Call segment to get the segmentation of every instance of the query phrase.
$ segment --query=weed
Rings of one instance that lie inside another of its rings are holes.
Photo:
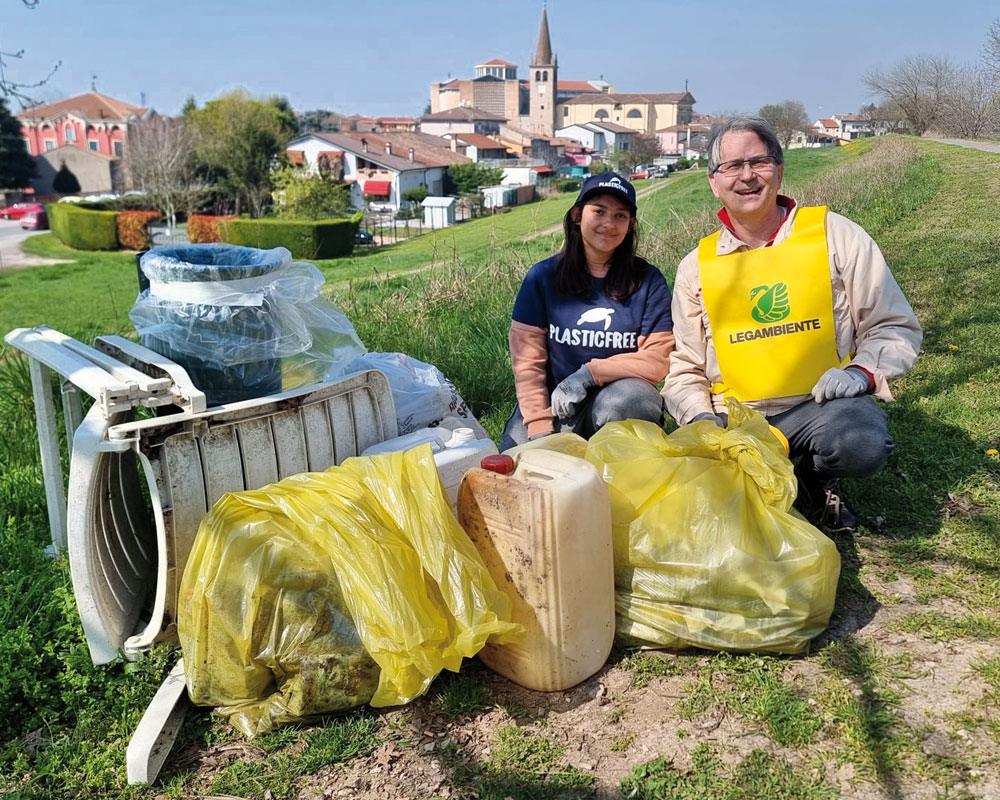
[[[476,672],[468,671],[458,674],[448,673],[439,677],[432,690],[431,707],[437,713],[450,719],[455,719],[464,715],[492,708],[493,704],[489,689],[481,683]]]
[[[832,800],[838,796],[837,790],[817,777],[797,772],[786,762],[779,758],[756,749],[727,775],[724,771],[716,749],[701,743],[691,753],[691,769],[681,772],[662,756],[653,761],[635,768],[632,774],[623,780],[620,787],[622,797],[638,800],[761,800]]]
[[[1000,636],[1000,620],[993,616],[985,614],[970,614],[959,617],[953,617],[937,611],[915,612],[904,616],[894,622],[893,629],[911,633],[918,633],[926,638],[936,641],[945,641],[955,638],[965,638],[982,639]]]
[[[661,653],[649,653],[642,651],[634,651],[618,662],[618,667],[632,671],[631,686],[638,688],[645,688],[653,677],[667,677],[680,674],[681,670],[674,657]]]
[[[770,737],[780,744],[788,746],[801,746],[814,740],[822,724],[821,720],[801,696],[781,680],[785,662],[777,658],[752,655],[743,656],[721,653],[708,661],[693,684],[686,687],[688,698],[681,703],[678,710],[681,716],[689,719],[705,713],[714,706],[735,712],[746,718],[762,724]]]
[[[625,752],[637,736],[635,733],[629,733],[625,734],[620,734],[613,736],[610,744],[609,745],[609,750],[613,752]]]

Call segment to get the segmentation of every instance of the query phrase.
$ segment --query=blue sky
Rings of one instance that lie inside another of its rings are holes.
[[[8,79],[28,81],[44,75],[56,60],[63,63],[49,84],[33,93],[45,102],[89,90],[94,74],[98,91],[139,105],[142,99],[163,113],[176,113],[189,94],[201,103],[240,85],[255,95],[284,94],[299,111],[318,108],[373,115],[419,115],[427,102],[430,82],[455,77],[472,77],[474,63],[498,56],[519,65],[522,78],[535,47],[542,7],[540,0],[412,2],[401,0],[264,1],[43,0],[31,11],[16,0],[1,0],[0,51],[26,50],[22,60],[6,59]],[[582,80],[602,77],[623,92],[683,90],[686,79],[700,112],[756,111],[762,104],[796,98],[804,103],[811,118],[856,110],[871,99],[861,79],[867,69],[888,67],[903,56],[921,53],[946,55],[961,63],[978,60],[987,27],[1000,13],[1000,4],[971,0],[932,3],[927,0],[839,0],[833,3],[645,0],[549,0],[548,11],[553,49],[559,60],[561,78]]]

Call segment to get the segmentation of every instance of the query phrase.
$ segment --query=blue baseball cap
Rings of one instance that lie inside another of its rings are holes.
[[[600,193],[610,194],[616,196],[630,207],[634,216],[637,210],[635,189],[631,183],[618,173],[614,172],[606,172],[589,176],[583,184],[575,205],[581,205],[590,197]]]

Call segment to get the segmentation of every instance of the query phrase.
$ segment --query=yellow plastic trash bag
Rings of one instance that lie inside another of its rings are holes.
[[[474,656],[491,636],[497,644],[516,640],[524,629],[510,621],[510,601],[495,585],[473,545],[458,524],[441,485],[429,444],[410,451],[349,459],[325,472],[299,474],[258,490],[225,494],[202,521],[181,583],[178,631],[184,655],[188,692],[195,703],[214,706],[249,737],[309,715],[348,708],[368,702],[377,707],[406,703],[423,693],[442,668],[458,671],[462,658]]]
[[[683,426],[669,435],[654,424],[633,420],[605,425],[588,443],[587,458],[602,472],[611,496],[616,579],[617,634],[622,643],[679,648],[688,646],[739,651],[801,652],[810,640],[826,628],[834,603],[841,559],[833,542],[791,509],[797,486],[784,441],[777,438],[763,416],[730,400],[730,425],[725,431],[709,420]]]
[[[514,456],[524,451],[534,449],[544,449],[562,453],[580,458],[585,458],[588,443],[586,439],[575,433],[568,432],[558,432],[526,442],[508,449],[503,453]]]

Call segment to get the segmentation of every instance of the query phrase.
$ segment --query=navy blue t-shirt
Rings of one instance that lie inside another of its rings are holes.
[[[671,331],[673,327],[670,309],[671,293],[665,278],[659,270],[646,262],[646,273],[640,288],[623,302],[611,299],[604,292],[604,278],[592,278],[594,290],[588,299],[560,294],[557,289],[556,268],[561,255],[557,254],[532,266],[526,274],[514,303],[513,320],[528,325],[546,329],[548,350],[547,379],[550,392],[565,378],[592,359],[599,359],[638,350],[638,338],[654,332]]]

